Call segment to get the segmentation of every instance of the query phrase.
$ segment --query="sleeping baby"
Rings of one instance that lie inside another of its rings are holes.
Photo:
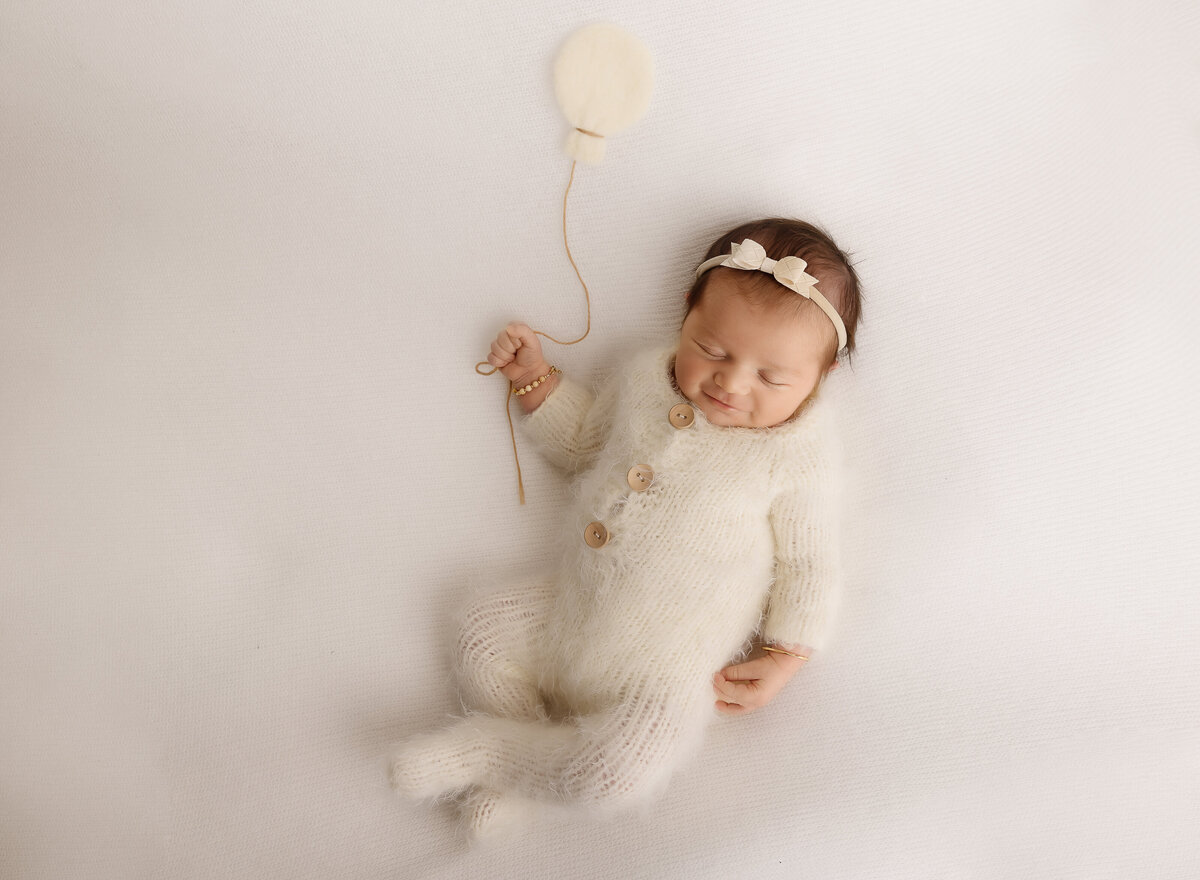
[[[414,799],[459,793],[468,830],[478,839],[526,824],[546,802],[614,809],[647,801],[699,747],[706,725],[718,714],[736,715],[761,707],[826,643],[840,583],[839,546],[840,462],[834,416],[819,393],[823,380],[853,348],[860,311],[859,280],[845,255],[825,232],[803,221],[770,218],[740,225],[715,241],[697,269],[677,340],[635,355],[594,392],[546,362],[536,334],[523,324],[511,324],[497,335],[487,360],[509,379],[522,408],[521,430],[547,458],[576,476],[575,500],[558,535],[560,565],[543,578],[495,592],[469,606],[459,635],[456,670],[466,713],[449,727],[404,741],[394,751],[391,771],[394,788]]]

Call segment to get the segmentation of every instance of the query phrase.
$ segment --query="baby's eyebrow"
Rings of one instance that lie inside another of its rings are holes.
[[[801,371],[770,362],[761,363],[761,369],[764,371],[776,373],[793,375],[797,374]]]
[[[773,364],[765,364],[764,369],[771,372],[793,375],[797,375],[801,373],[801,370],[781,366]]]

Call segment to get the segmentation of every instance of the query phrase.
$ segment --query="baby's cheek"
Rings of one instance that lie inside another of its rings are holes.
[[[685,356],[681,356],[677,359],[675,373],[676,383],[684,394],[690,399],[694,399],[695,389],[699,386],[702,372],[702,368],[693,362],[693,359]]]

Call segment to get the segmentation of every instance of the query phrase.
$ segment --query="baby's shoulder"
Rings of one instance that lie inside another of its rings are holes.
[[[773,461],[779,478],[797,478],[812,479],[815,474],[828,473],[839,469],[842,456],[841,437],[834,409],[829,401],[817,398],[783,431],[773,437],[774,452]]]
[[[663,344],[644,344],[628,346],[619,359],[621,374],[636,382],[662,382],[666,380],[669,362],[674,353],[674,347]]]
[[[644,346],[627,348],[617,357],[614,367],[605,380],[625,406],[642,407],[654,407],[671,395],[670,360],[675,350],[659,347],[648,347]]]

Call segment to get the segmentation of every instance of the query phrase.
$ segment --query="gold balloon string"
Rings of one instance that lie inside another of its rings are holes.
[[[566,216],[567,200],[571,187],[577,162],[573,161],[570,176],[563,200],[563,232],[564,244],[569,259],[584,290],[586,306],[586,324],[584,334],[577,339],[570,341],[561,341],[540,330],[532,330],[535,334],[540,335],[560,345],[574,345],[584,340],[590,332],[590,295],[587,287],[571,254],[567,238],[567,229]],[[513,422],[510,409],[513,387],[513,383],[509,381],[505,399],[505,410],[509,426],[517,472],[520,504],[525,504],[525,496]],[[481,367],[489,366],[486,360],[475,364],[475,371],[481,375],[489,376],[499,371],[494,367],[483,371]]]

